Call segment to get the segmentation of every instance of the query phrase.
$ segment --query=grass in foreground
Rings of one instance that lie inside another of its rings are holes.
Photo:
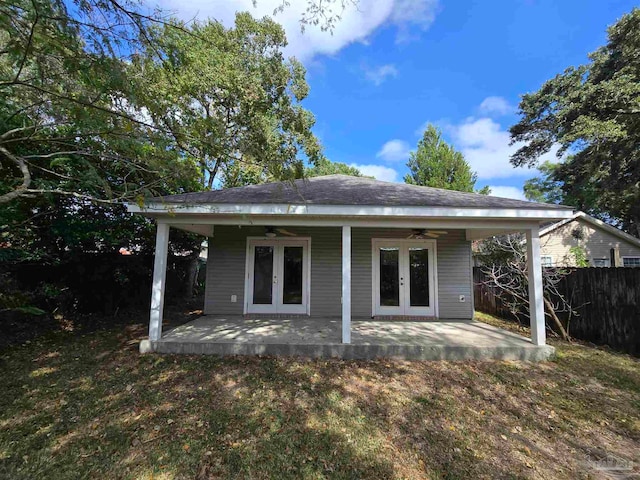
[[[140,326],[96,332],[82,336],[60,333],[26,345],[12,347],[0,354],[0,479],[127,478],[140,479],[213,478],[601,478],[588,462],[611,455],[640,464],[640,362],[635,358],[585,346],[556,343],[558,359],[545,364],[503,362],[310,361],[282,358],[228,358],[139,355],[136,347],[146,331]]]

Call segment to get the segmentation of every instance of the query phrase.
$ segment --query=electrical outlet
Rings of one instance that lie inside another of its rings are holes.
[[[231,301],[232,303],[236,303],[237,301],[237,295],[233,294],[232,296],[231,294]]]
[[[459,295],[459,301],[460,303],[464,303],[466,300],[466,299],[465,295]]]

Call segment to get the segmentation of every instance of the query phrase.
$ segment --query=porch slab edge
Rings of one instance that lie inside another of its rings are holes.
[[[555,355],[555,348],[549,345],[539,346],[534,345],[520,346],[495,346],[485,347],[477,346],[431,345],[426,346],[416,345],[330,344],[269,344],[190,342],[176,342],[143,340],[140,344],[140,353],[149,353],[226,356],[238,355],[255,356],[259,355],[272,356],[293,356],[311,358],[361,359],[366,360],[381,358],[412,360],[454,361],[475,360],[503,360],[537,362],[551,360]]]

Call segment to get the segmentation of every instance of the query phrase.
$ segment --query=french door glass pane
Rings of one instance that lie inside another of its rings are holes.
[[[283,304],[293,304],[302,305],[303,277],[303,246],[284,246],[283,291]]]
[[[393,247],[389,248],[380,248],[380,306],[399,306],[399,248]]]
[[[409,247],[409,270],[410,298],[410,306],[429,306],[429,286],[428,249],[416,247]]]
[[[254,261],[253,298],[253,304],[272,304],[272,292],[273,266],[274,246],[255,246]]]

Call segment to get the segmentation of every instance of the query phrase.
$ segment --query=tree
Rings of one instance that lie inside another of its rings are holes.
[[[286,41],[281,29],[270,21],[255,22],[245,13],[241,21],[242,27],[231,31],[207,24],[188,28],[158,11],[149,14],[136,0],[10,0],[0,5],[0,167],[3,173],[0,183],[0,204],[20,198],[50,193],[97,201],[110,202],[163,193],[161,186],[165,179],[192,175],[193,153],[199,153],[201,145],[192,145],[191,136],[200,142],[206,132],[171,131],[167,126],[176,126],[175,111],[165,104],[166,118],[159,119],[160,109],[152,110],[141,102],[149,83],[139,81],[133,63],[160,66],[170,71],[177,66],[171,56],[178,51],[184,53],[177,60],[206,49],[208,39],[197,35],[213,33],[212,47],[219,55],[210,52],[200,61],[191,57],[189,66],[194,69],[206,66],[208,71],[185,73],[181,79],[201,81],[218,66],[229,82],[215,85],[228,93],[236,86],[253,88],[234,92],[254,98],[259,108],[267,95],[282,101],[285,96],[302,98],[307,94],[303,70],[296,62],[288,63],[290,83],[285,76],[281,85],[275,85],[273,76],[282,75],[282,68],[277,69],[266,84],[230,76],[229,72],[242,73],[237,64],[210,63],[227,60],[246,41],[245,49],[239,57],[245,60],[262,55],[276,59]],[[324,30],[331,30],[351,0],[307,1],[308,7],[300,20],[301,25],[317,25]],[[295,102],[288,106],[293,112],[284,123],[260,124],[265,116],[258,116],[255,123],[272,152],[281,138],[277,128],[300,132],[312,123],[312,117]],[[44,185],[34,180],[34,171],[49,171],[50,179]],[[279,145],[281,157],[290,158],[293,146],[285,141]],[[247,67],[244,73],[260,74],[265,72]],[[222,132],[215,130],[207,133],[217,138]],[[284,2],[277,10],[281,11],[289,5]],[[245,101],[244,108],[257,106]],[[268,157],[265,161],[275,163],[277,159]],[[311,150],[312,139],[308,138],[307,147]],[[139,59],[142,51],[147,58]],[[161,85],[155,92],[162,93]],[[193,46],[185,47],[192,40]]]
[[[16,0],[0,4],[0,183],[0,233],[6,252],[21,258],[57,257],[78,250],[101,251],[132,242],[138,243],[151,230],[148,222],[132,219],[117,202],[123,199],[136,199],[148,195],[178,193],[199,188],[200,174],[193,160],[172,148],[166,134],[132,110],[130,98],[135,97],[135,86],[128,74],[130,53],[148,40],[146,33],[151,23],[164,21],[140,13],[132,3],[93,0],[71,3],[54,0]]]
[[[565,204],[565,194],[562,188],[562,182],[556,179],[556,171],[559,164],[549,162],[545,162],[538,167],[541,175],[525,181],[523,189],[526,198],[531,201],[559,204]]]
[[[314,166],[305,168],[305,176],[310,177],[338,174],[360,177],[364,175],[356,168],[348,165],[344,163],[334,162],[324,159],[323,161],[316,163]]]
[[[254,163],[267,174],[283,179],[298,178],[303,168],[302,152],[312,164],[321,158],[321,148],[311,129],[315,121],[313,115],[299,104],[309,92],[303,66],[294,59],[285,60],[281,50],[287,44],[283,28],[270,19],[255,20],[247,13],[237,14],[235,28],[226,28],[216,20],[188,27],[182,24],[163,25],[152,32],[153,41],[145,45],[145,50],[133,58],[132,72],[140,87],[134,102],[138,111],[146,113],[161,130],[169,132],[173,144],[184,154],[194,159],[202,170],[208,188],[212,188],[218,173],[232,164],[238,167]]]
[[[544,84],[537,92],[524,95],[519,106],[521,120],[510,129],[512,143],[524,143],[510,159],[514,166],[534,166],[540,156],[559,144],[558,157],[569,151],[572,156],[554,168],[549,180],[556,182],[565,200],[585,211],[616,224],[629,233],[640,237],[640,119],[640,9],[635,8],[608,29],[608,43],[591,54],[589,64],[569,68]]]
[[[490,288],[495,290],[497,295],[516,319],[529,316],[528,269],[525,248],[526,244],[522,234],[510,234],[490,238],[478,243],[478,256],[482,263],[482,271],[486,278],[483,282]],[[545,318],[561,336],[564,340],[569,340],[569,330],[571,317],[577,315],[579,306],[573,304],[572,299],[561,291],[562,281],[569,272],[563,269],[555,268],[543,268],[543,301],[545,308]],[[563,314],[568,319],[563,323],[558,314]]]
[[[241,163],[235,162],[230,164],[225,167],[221,177],[221,184],[222,188],[227,188],[281,181],[288,180],[269,173],[264,167],[254,162],[250,162],[246,161]],[[325,175],[338,174],[357,176],[362,176],[361,172],[355,168],[339,162],[332,162],[325,158],[323,158],[314,165],[305,167],[297,178],[307,178]]]
[[[405,176],[405,183],[466,192],[474,192],[477,179],[477,174],[472,171],[463,154],[457,151],[443,140],[441,131],[433,125],[429,124],[426,129],[416,151],[411,153],[407,166],[411,172]],[[489,187],[485,187],[477,193],[490,194]]]
[[[0,5],[0,232],[3,241],[26,254],[37,251],[52,254],[78,249],[97,233],[104,248],[139,236],[149,225],[131,219],[117,203],[123,200],[141,201],[142,197],[202,190],[205,173],[213,180],[216,172],[208,169],[220,152],[241,160],[253,153],[269,170],[283,177],[297,177],[302,171],[302,162],[296,154],[302,141],[310,159],[319,158],[319,146],[309,130],[314,118],[298,104],[308,90],[301,65],[283,59],[280,49],[286,43],[281,27],[269,21],[256,21],[246,14],[240,15],[237,28],[227,29],[215,22],[189,27],[161,16],[141,14],[135,3],[92,0],[71,3],[54,0],[18,0]],[[210,109],[205,119],[197,97],[223,99]],[[67,230],[80,236],[52,235]],[[119,232],[99,226],[118,225]],[[189,70],[175,75],[181,67]],[[87,201],[104,205],[86,205]]]
[[[130,56],[124,52],[137,49],[149,41],[146,33],[153,19],[140,13],[128,2],[117,3],[106,0],[88,0],[69,5],[59,0],[16,0],[0,5],[0,162],[5,174],[0,185],[0,203],[34,195],[53,194],[109,202],[160,192],[166,179],[189,181],[197,173],[192,162],[169,147],[165,133],[131,111],[129,99],[135,95],[135,88],[127,73]]]
[[[223,167],[220,177],[220,188],[231,188],[249,185],[254,185],[279,181],[275,175],[269,173],[261,164],[247,160],[242,162],[231,162]]]

